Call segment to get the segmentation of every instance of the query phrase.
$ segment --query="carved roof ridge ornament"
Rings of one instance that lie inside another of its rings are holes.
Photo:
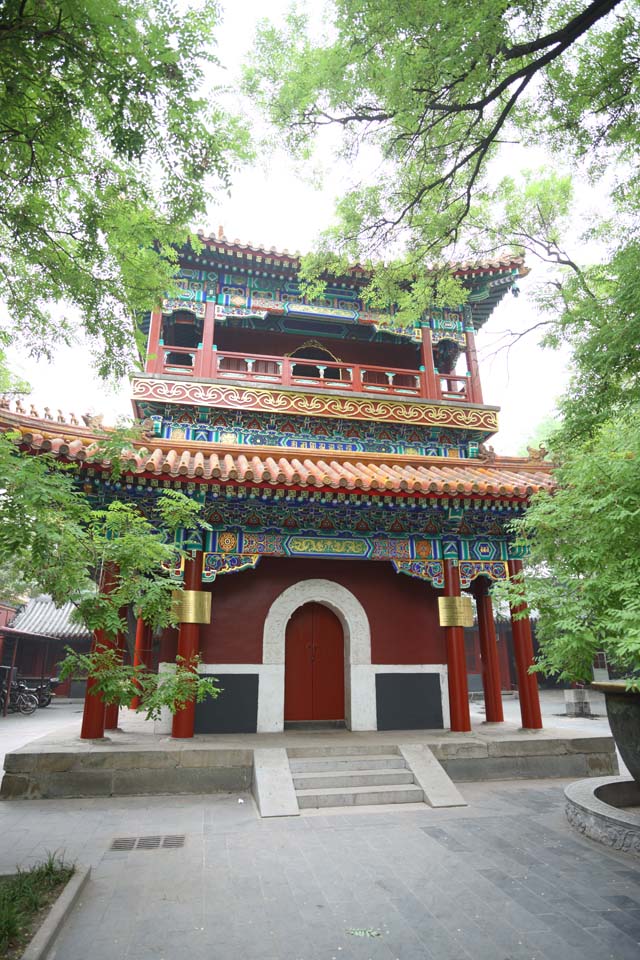
[[[114,428],[103,425],[104,414],[88,414],[82,415],[85,425],[83,426],[74,412],[70,412],[67,418],[59,407],[56,416],[52,415],[50,407],[44,407],[42,416],[33,402],[29,404],[31,408],[27,411],[20,397],[13,398],[4,394],[0,399],[0,429],[10,429],[14,422],[14,417],[16,426],[22,423],[32,421],[42,425],[49,435],[54,436],[50,432],[54,423],[58,425],[69,425],[75,427],[83,437],[93,437],[96,431],[107,433]]]
[[[537,449],[527,445],[528,457],[527,456],[528,461],[541,462],[545,460],[549,453],[549,451],[542,442]]]
[[[506,269],[521,268],[523,272],[519,272],[519,276],[523,276],[531,272],[525,265],[525,259],[523,255],[510,254],[506,252],[496,257],[476,260],[452,261],[442,264],[431,264],[427,266],[427,270],[432,270],[446,268],[458,274],[467,275],[475,275],[482,273],[499,272]],[[245,252],[252,255],[259,255],[269,258],[286,259],[298,268],[301,257],[300,250],[292,253],[286,249],[279,251],[274,247],[268,248],[263,244],[254,245],[249,241],[243,241],[237,238],[232,240],[220,233],[220,229],[215,233],[207,233],[202,229],[197,231],[198,238],[204,245],[223,246],[235,251]],[[351,272],[358,272],[364,276],[368,271],[358,262],[349,268]]]
[[[496,460],[496,454],[494,448],[483,443],[480,443],[478,449],[478,458],[485,463],[494,463]]]

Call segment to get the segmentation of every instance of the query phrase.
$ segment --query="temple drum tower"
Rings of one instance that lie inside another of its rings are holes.
[[[475,345],[475,333],[525,269],[518,256],[452,267],[471,292],[466,306],[432,310],[415,330],[394,327],[393,316],[367,312],[360,296],[368,278],[360,268],[329,279],[322,302],[306,303],[297,284],[298,259],[290,254],[204,236],[202,252],[182,252],[179,295],[150,316],[145,372],[133,378],[133,406],[157,446],[131,479],[135,486],[176,484],[201,499],[212,531],[193,550],[185,572],[193,588],[211,593],[211,621],[190,627],[206,673],[218,677],[225,693],[218,701],[201,704],[176,733],[282,730],[285,724],[343,724],[354,730],[433,728],[470,729],[463,627],[472,622],[476,600],[488,721],[502,721],[500,682],[489,586],[520,571],[521,559],[506,527],[536,489],[551,483],[547,466],[513,458],[497,458],[484,445],[497,428],[497,408],[484,405]],[[525,728],[541,727],[536,682],[527,672],[532,656],[529,620],[515,620],[514,641]],[[162,658],[173,661],[186,625],[163,639]]]
[[[166,631],[154,656],[149,631],[138,623],[136,659],[168,669],[178,655],[200,654],[202,671],[218,678],[224,694],[175,715],[172,728],[175,738],[197,733],[279,731],[287,725],[343,725],[352,730],[470,729],[464,629],[477,616],[487,722],[503,721],[496,638],[489,589],[492,582],[521,574],[522,556],[508,529],[538,489],[551,487],[550,468],[541,461],[496,457],[486,443],[497,428],[497,409],[484,403],[475,345],[476,332],[526,269],[519,256],[451,266],[470,292],[466,305],[429,311],[415,330],[396,327],[393,313],[369,312],[361,299],[369,276],[357,266],[342,277],[329,277],[322,301],[306,302],[298,285],[299,259],[292,255],[217,238],[202,237],[202,249],[181,251],[178,295],[148,317],[145,370],[132,379],[133,406],[145,432],[122,477],[114,481],[109,465],[87,455],[97,436],[93,424],[60,426],[49,417],[2,409],[1,428],[19,431],[22,450],[51,453],[76,467],[79,484],[98,502],[127,497],[146,511],[162,488],[174,487],[199,500],[210,529],[203,538],[183,531],[187,558],[179,576],[188,594],[178,629]],[[515,616],[513,634],[523,728],[541,727],[528,618]],[[82,736],[93,739],[118,722],[96,697],[87,696]]]

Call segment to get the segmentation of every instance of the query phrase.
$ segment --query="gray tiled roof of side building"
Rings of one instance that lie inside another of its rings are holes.
[[[56,607],[49,595],[43,594],[29,600],[25,606],[18,612],[11,625],[12,630],[18,630],[25,633],[43,635],[63,639],[77,639],[90,637],[90,633],[84,625],[71,621],[71,615],[75,605],[69,602],[60,607]]]

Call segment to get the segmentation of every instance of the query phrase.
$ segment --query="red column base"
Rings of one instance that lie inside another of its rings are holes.
[[[177,655],[188,665],[199,652],[200,631],[199,624],[182,622],[179,627]],[[195,703],[191,702],[174,714],[172,726],[172,737],[178,739],[192,738],[194,734],[195,718]],[[198,551],[189,559],[185,560],[184,579],[184,586],[186,590],[202,590],[202,584],[201,580],[203,556],[202,552]]]
[[[466,670],[466,660],[464,644],[464,633],[462,627],[446,627],[445,631],[447,639],[448,663],[448,682],[451,732],[471,732],[471,727]]]
[[[543,728],[540,705],[538,683],[536,675],[528,672],[534,661],[533,644],[529,616],[516,619],[514,615],[527,609],[523,603],[512,607],[512,630],[514,653],[518,682],[522,724],[522,729],[533,730],[539,730]],[[509,563],[510,576],[514,578],[522,578],[522,561],[512,559]]]
[[[486,590],[476,594],[477,613],[482,667],[482,679],[485,702],[486,716],[485,722],[503,722],[504,718],[496,637],[491,597]]]
[[[172,738],[177,739],[184,739],[193,738],[194,734],[195,718],[195,704],[191,703],[184,708],[174,714],[172,726]]]
[[[98,694],[92,694],[91,691],[95,684],[95,680],[89,679],[87,681],[80,739],[101,739],[104,737],[105,722],[105,706],[101,698]]]
[[[133,662],[134,667],[144,667],[149,668],[150,663],[151,645],[152,641],[151,634],[151,628],[139,617],[137,621]],[[135,710],[140,706],[141,699],[139,695],[135,695],[130,702],[130,709]]]
[[[105,720],[104,724],[105,730],[114,730],[118,729],[119,708],[119,704],[111,704],[105,707]]]
[[[466,659],[463,628],[459,626],[445,627],[447,654],[449,702],[450,710],[450,728],[452,732],[471,732],[471,727],[468,692]],[[460,582],[458,566],[450,560],[444,560],[444,597],[460,597]]]

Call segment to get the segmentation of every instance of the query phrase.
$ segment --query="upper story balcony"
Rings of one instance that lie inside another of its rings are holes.
[[[156,358],[147,363],[147,372],[193,379],[208,379],[246,383],[256,385],[271,385],[312,388],[339,393],[353,393],[477,403],[482,403],[482,398],[475,397],[471,375],[440,374],[433,370],[433,383],[429,384],[425,369],[414,370],[300,358],[241,353],[214,349],[206,356],[201,345],[194,348],[159,345]]]
[[[314,390],[326,394],[382,396],[443,402],[483,404],[473,333],[467,330],[462,347],[446,342],[433,345],[430,327],[422,326],[422,342],[410,339],[401,347],[379,343],[372,345],[343,341],[308,339],[301,335],[286,342],[275,334],[258,334],[251,331],[230,331],[215,324],[212,310],[199,320],[185,310],[165,317],[160,312],[152,314],[145,373],[189,381],[210,381],[278,388]],[[250,337],[253,351],[242,350]]]

